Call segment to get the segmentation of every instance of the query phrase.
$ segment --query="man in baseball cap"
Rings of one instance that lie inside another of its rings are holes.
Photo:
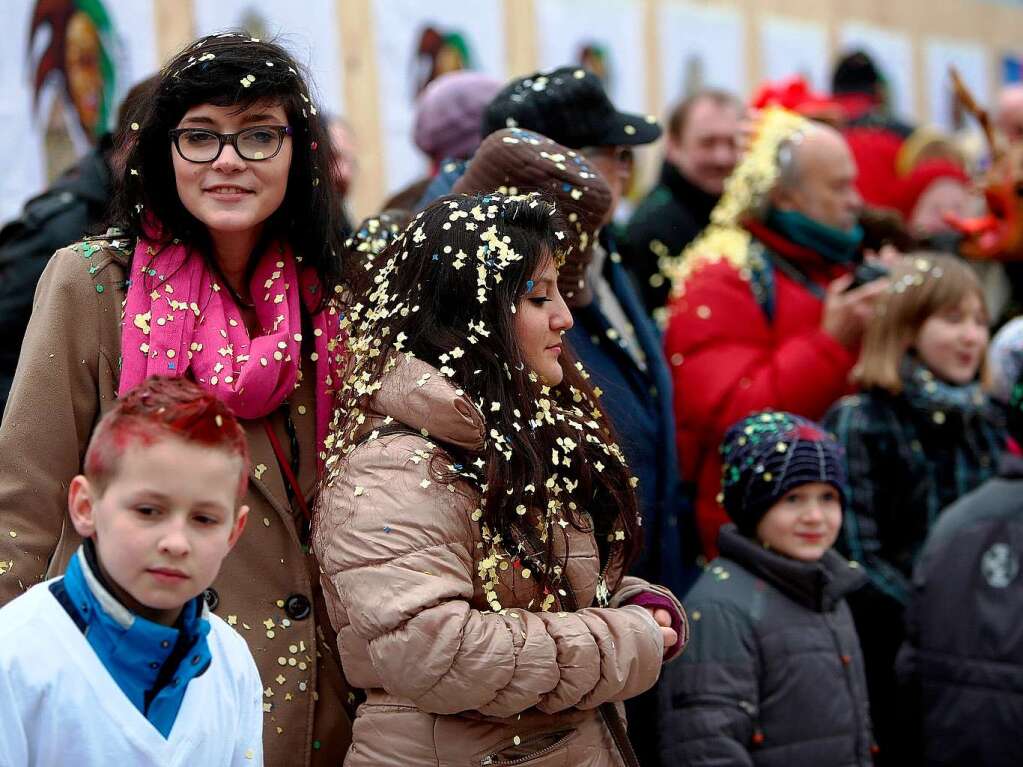
[[[484,111],[482,130],[484,136],[503,128],[523,128],[537,132],[567,147],[582,151],[601,171],[612,190],[612,205],[608,221],[613,214],[632,169],[632,147],[652,142],[660,137],[662,130],[654,117],[620,112],[611,102],[599,78],[585,69],[569,66],[545,72],[537,72],[511,82],[501,90]]]

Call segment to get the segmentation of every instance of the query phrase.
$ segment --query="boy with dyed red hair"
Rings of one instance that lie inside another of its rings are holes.
[[[0,753],[4,765],[217,765],[262,764],[262,684],[246,643],[230,626],[208,611],[202,596],[245,527],[249,508],[238,505],[245,492],[249,460],[244,431],[223,404],[188,380],[152,377],[120,399],[95,429],[84,460],[85,473],[72,479],[69,490],[69,518],[83,540],[64,576],[39,584],[0,610]]]

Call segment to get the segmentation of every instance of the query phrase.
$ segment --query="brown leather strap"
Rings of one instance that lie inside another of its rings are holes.
[[[609,702],[600,705],[599,710],[602,717],[611,734],[626,767],[642,767],[628,737],[626,728],[614,704]]]

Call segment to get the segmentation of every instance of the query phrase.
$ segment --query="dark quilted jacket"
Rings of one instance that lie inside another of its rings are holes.
[[[665,670],[659,689],[662,765],[676,767],[861,767],[872,764],[872,740],[862,659],[850,613],[842,597],[865,583],[862,569],[830,550],[819,563],[803,563],[775,554],[727,526],[720,531],[720,557],[710,564],[685,601],[691,624],[691,642],[681,660]]]
[[[900,704],[911,725],[921,763],[930,767],[968,765],[988,767],[1015,767],[1023,762],[1020,735],[1023,730],[1023,579],[1020,563],[1023,546],[1023,458],[1006,453],[996,476],[943,512],[928,538],[915,569],[913,595],[907,615],[907,639],[897,665],[903,686]]]

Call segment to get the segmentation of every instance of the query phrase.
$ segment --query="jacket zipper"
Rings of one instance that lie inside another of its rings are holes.
[[[854,717],[855,737],[857,756],[862,762],[864,755],[863,750],[866,745],[867,755],[869,759],[870,745],[862,743],[862,726],[861,715],[854,691],[854,687],[851,676],[852,672],[852,655],[846,654],[839,640],[838,633],[833,623],[832,614],[825,614],[825,618],[835,646],[839,653],[839,660],[843,668],[843,672],[852,706]],[[847,657],[849,661],[845,662]]]
[[[514,765],[526,764],[531,761],[538,759],[561,747],[565,742],[574,733],[574,729],[564,732],[556,741],[549,746],[541,750],[513,760],[499,760],[499,754],[491,754],[483,757],[481,761],[481,767],[510,767]],[[534,738],[537,739],[545,736],[541,735]]]

